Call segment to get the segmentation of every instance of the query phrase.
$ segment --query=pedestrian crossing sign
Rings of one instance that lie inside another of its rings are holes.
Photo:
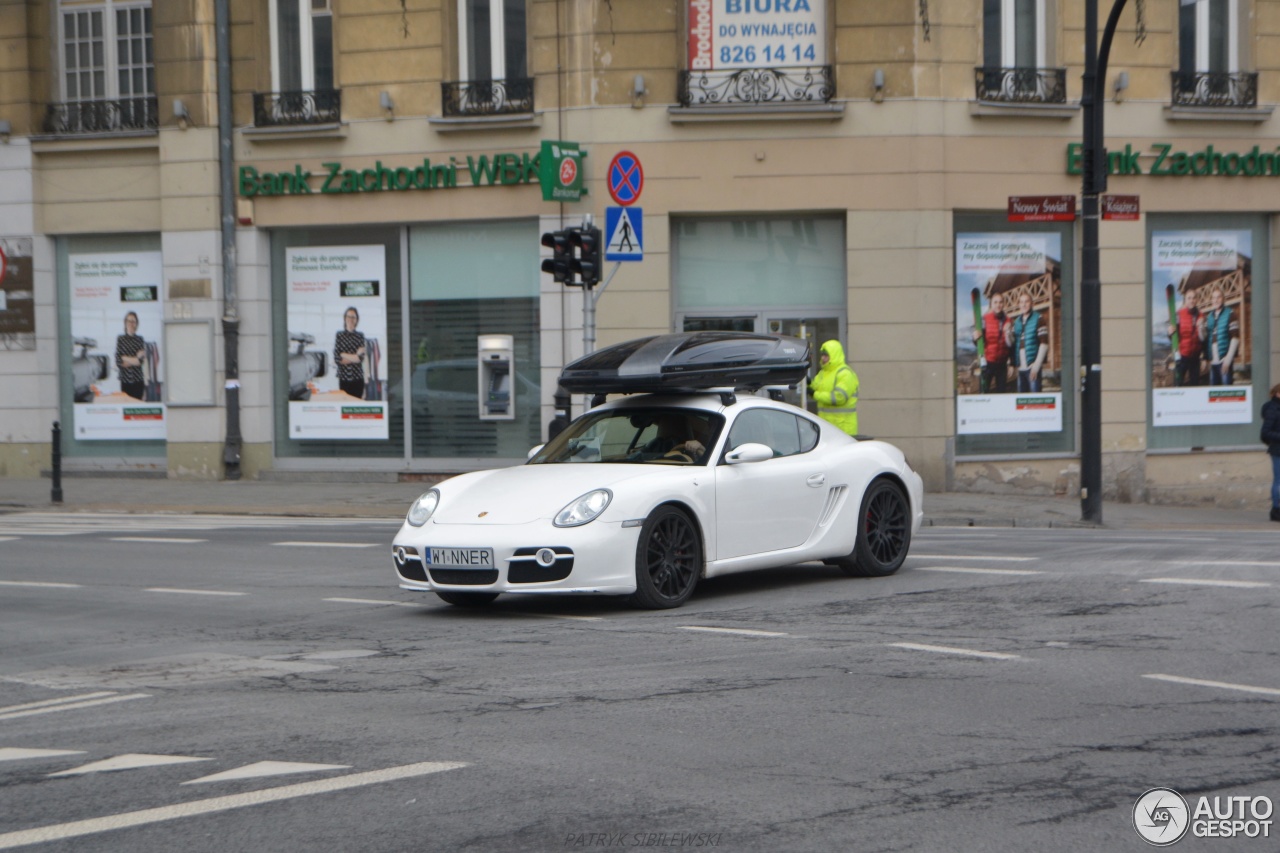
[[[605,261],[643,261],[643,224],[642,209],[635,207],[606,207],[606,233]]]

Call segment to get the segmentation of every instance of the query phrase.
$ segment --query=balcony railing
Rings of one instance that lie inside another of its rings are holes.
[[[341,121],[341,90],[315,90],[265,93],[255,93],[253,97],[255,127],[300,126],[334,124]]]
[[[1227,107],[1248,108],[1257,107],[1257,84],[1258,74],[1254,72],[1191,72],[1175,71],[1171,73],[1172,85],[1172,105],[1194,107]]]
[[[1066,70],[1062,68],[1012,68],[980,67],[975,69],[976,97],[978,101],[1012,103],[1066,104]]]
[[[808,67],[758,68],[704,71],[681,71],[678,78],[677,100],[684,107],[828,102],[836,95],[832,66]]]
[[[158,99],[154,96],[112,100],[73,101],[48,104],[43,126],[44,133],[55,135],[87,134],[153,130],[158,129]]]
[[[508,78],[502,79],[442,82],[442,112],[445,117],[469,117],[518,114],[528,114],[534,112],[534,82],[532,78]]]

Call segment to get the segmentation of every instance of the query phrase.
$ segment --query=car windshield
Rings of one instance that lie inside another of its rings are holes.
[[[585,463],[664,464],[669,465],[706,465],[724,420],[720,415],[685,408],[627,408],[588,413],[573,423],[544,447],[530,460],[530,464]]]

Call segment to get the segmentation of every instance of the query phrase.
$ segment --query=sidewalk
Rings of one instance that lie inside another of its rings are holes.
[[[200,481],[100,476],[73,476],[62,479],[63,502],[52,503],[50,479],[0,479],[0,513],[31,511],[289,515],[317,517],[402,518],[412,501],[430,486],[424,483],[404,482],[386,483],[352,482],[336,479],[317,482],[287,481]],[[1079,499],[1070,498],[952,493],[930,493],[925,496],[925,525],[944,527],[1090,527],[1082,522]],[[1240,529],[1280,531],[1280,524],[1268,521],[1265,504],[1249,511],[1104,502],[1102,527],[1112,529]]]

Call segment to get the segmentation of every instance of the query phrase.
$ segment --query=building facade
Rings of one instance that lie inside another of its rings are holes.
[[[0,477],[36,477],[51,466],[51,425],[59,423],[64,469],[203,479],[324,476],[421,479],[517,461],[547,436],[559,368],[589,347],[667,331],[728,328],[841,341],[861,380],[860,427],[902,447],[933,489],[1079,494],[1080,220],[1084,0],[173,0],[0,0],[0,246],[6,257],[0,318]],[[1123,8],[1103,85],[1109,179],[1101,229],[1103,465],[1107,499],[1262,505],[1270,479],[1258,440],[1259,410],[1280,370],[1276,357],[1280,226],[1280,0],[1135,0]],[[587,295],[541,272],[541,234],[581,224],[587,215],[604,230],[606,284]],[[230,80],[230,122],[219,122],[219,78]]]

